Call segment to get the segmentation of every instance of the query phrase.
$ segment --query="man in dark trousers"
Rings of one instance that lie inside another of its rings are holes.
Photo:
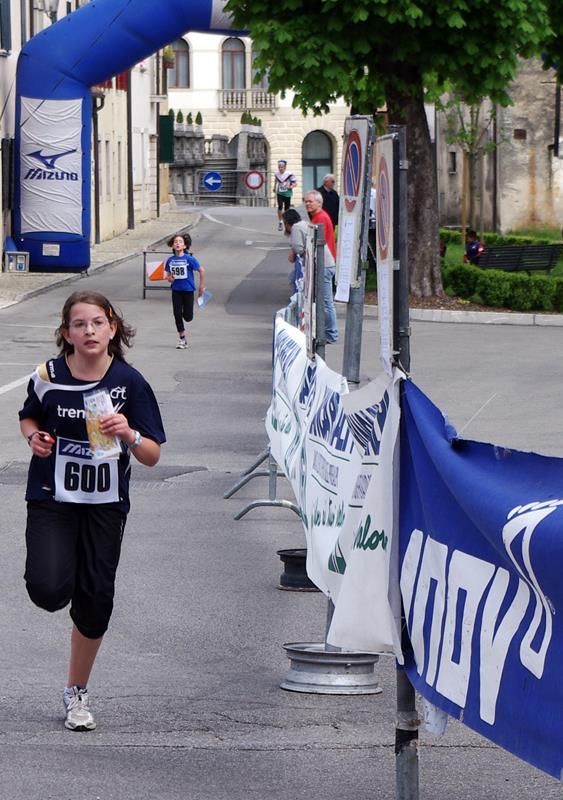
[[[333,174],[328,174],[324,176],[322,186],[317,189],[323,198],[323,210],[327,212],[332,222],[334,228],[336,228],[338,224],[339,210],[339,194],[334,190],[335,182],[335,178]]]

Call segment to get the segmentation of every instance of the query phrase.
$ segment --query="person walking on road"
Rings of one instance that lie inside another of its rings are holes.
[[[89,704],[88,681],[113,610],[115,576],[120,556],[122,538],[129,507],[130,453],[143,465],[154,466],[160,459],[160,446],[166,440],[159,409],[153,391],[142,375],[124,360],[124,348],[130,346],[134,333],[104,295],[89,291],[72,293],[63,306],[61,323],[55,335],[60,354],[37,367],[29,380],[27,398],[19,413],[20,429],[32,451],[26,491],[27,510],[25,582],[32,603],[52,613],[69,605],[72,625],[68,679],[63,694],[66,728],[76,731],[92,730],[97,726]],[[98,417],[96,426],[89,419],[90,437],[86,422],[85,393],[107,394],[114,411]],[[100,444],[113,444],[112,458],[97,451]]]
[[[297,181],[295,177],[287,168],[287,162],[283,159],[278,161],[278,169],[274,176],[274,184],[273,189],[277,204],[278,226],[279,231],[284,231],[282,216],[284,211],[290,208],[293,192],[293,188],[297,185]]]
[[[338,225],[339,217],[339,196],[335,189],[335,179],[334,175],[330,173],[324,176],[322,184],[318,189],[323,199],[323,210],[327,212],[333,224],[335,231]]]
[[[325,253],[324,288],[325,327],[326,343],[335,343],[338,338],[338,328],[333,296],[333,279],[335,275],[336,255],[336,248],[333,225],[329,216],[323,209],[323,201],[322,196],[318,191],[314,190],[307,193],[305,200],[305,206],[311,222],[316,225],[322,224],[324,228],[324,237],[326,242]]]
[[[177,234],[168,241],[168,246],[173,248],[173,256],[169,257],[165,266],[165,274],[168,281],[171,285],[173,313],[176,327],[179,337],[176,349],[186,349],[188,345],[184,322],[191,322],[193,318],[195,285],[194,272],[199,271],[199,279],[198,296],[202,296],[204,289],[204,269],[189,251],[192,245],[192,240],[189,234]]]

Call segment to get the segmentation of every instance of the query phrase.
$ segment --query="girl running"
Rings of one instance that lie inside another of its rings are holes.
[[[177,234],[168,241],[168,246],[172,247],[174,255],[167,259],[165,267],[166,279],[171,283],[173,312],[176,328],[179,335],[179,340],[176,346],[177,349],[187,349],[187,343],[184,322],[191,322],[193,318],[194,296],[195,289],[194,270],[199,272],[198,296],[202,295],[204,291],[204,269],[193,255],[188,252],[192,244],[192,240],[189,234]]]
[[[27,509],[25,582],[30,598],[37,606],[52,612],[70,605],[72,626],[68,680],[63,693],[66,727],[72,730],[92,730],[97,726],[89,705],[87,686],[96,655],[108,626],[113,607],[115,576],[120,554],[122,536],[129,507],[130,453],[144,465],[153,466],[159,461],[161,444],[166,440],[154,392],[141,374],[124,361],[124,347],[130,347],[134,332],[104,296],[95,292],[75,292],[65,302],[56,336],[59,356],[39,366],[30,379],[27,398],[19,414],[21,430],[32,451],[26,494]],[[94,457],[87,434],[84,394],[94,389],[108,391],[114,410],[100,419],[99,435],[117,437],[122,452],[115,458]]]

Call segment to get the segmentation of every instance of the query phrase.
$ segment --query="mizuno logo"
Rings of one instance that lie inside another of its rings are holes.
[[[49,169],[56,169],[56,161],[62,157],[73,153],[77,152],[76,148],[74,149],[51,155],[43,155],[41,149],[30,153],[27,156],[35,158],[39,161],[46,167]]]
[[[79,442],[65,441],[61,441],[59,449],[61,455],[70,455],[82,458],[91,459],[92,453],[88,445]]]

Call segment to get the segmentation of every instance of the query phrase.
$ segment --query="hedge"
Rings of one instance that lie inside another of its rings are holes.
[[[514,273],[491,269],[484,270],[466,263],[443,268],[443,278],[444,288],[447,293],[484,305],[509,308],[518,311],[563,311],[563,277],[554,277],[546,275],[529,275],[522,273]]]
[[[532,244],[555,244],[554,239],[513,234],[505,235],[493,232],[487,232],[482,235],[481,240],[485,246],[519,245]],[[440,229],[440,238],[447,244],[463,244],[463,238],[460,230]]]

